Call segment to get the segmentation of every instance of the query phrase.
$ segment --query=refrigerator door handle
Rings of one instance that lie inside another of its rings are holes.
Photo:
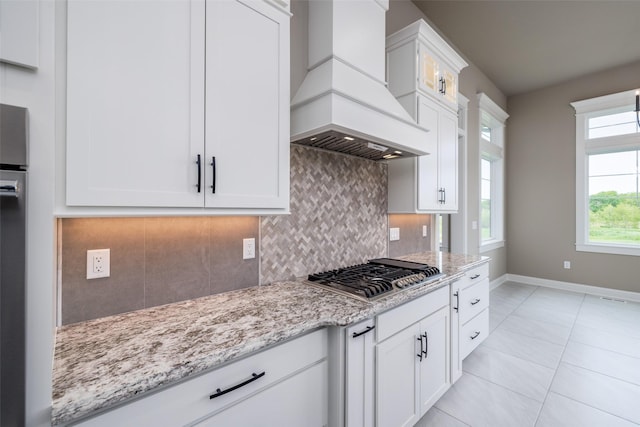
[[[18,181],[12,180],[0,180],[0,197],[19,197],[19,192]]]

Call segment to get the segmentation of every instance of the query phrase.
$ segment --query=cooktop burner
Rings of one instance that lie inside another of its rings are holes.
[[[407,261],[385,258],[371,260],[367,263],[309,275],[307,280],[315,284],[365,300],[372,300],[392,294],[405,288],[429,283],[439,279],[444,276],[437,267]]]

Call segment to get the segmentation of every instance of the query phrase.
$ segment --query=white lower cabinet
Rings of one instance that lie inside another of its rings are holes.
[[[489,267],[488,262],[467,271],[461,279],[452,283],[451,290],[452,306],[451,310],[452,326],[451,372],[452,384],[462,375],[462,362],[478,345],[486,339],[489,334],[489,294],[490,290],[489,275]]]
[[[450,344],[449,340],[450,334],[449,287],[447,286],[389,312],[389,319],[379,315],[379,324],[390,322],[397,324],[398,319],[405,319],[408,324],[393,335],[379,342],[376,348],[376,418],[378,427],[413,426],[446,391],[450,386],[449,356]],[[423,312],[423,317],[415,321],[415,307],[428,307],[438,306],[437,310],[428,309]]]
[[[327,329],[322,329],[242,359],[215,370],[164,389],[74,424],[84,426],[172,426],[199,425],[249,427],[258,425],[271,426],[326,426],[328,417],[327,394]]]
[[[374,319],[369,319],[346,329],[345,346],[345,425],[351,427],[364,427],[373,426],[375,413],[374,409],[375,361],[375,342]]]
[[[300,426],[326,426],[327,421],[326,402],[326,387],[318,385],[326,384],[327,374],[327,362],[323,361],[266,390],[227,409],[195,425],[201,427],[244,426],[248,427],[261,426],[295,427]]]

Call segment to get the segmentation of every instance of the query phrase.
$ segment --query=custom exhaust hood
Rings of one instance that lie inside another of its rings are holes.
[[[433,150],[429,143],[428,131],[418,125],[387,89],[385,79],[385,15],[388,8],[388,0],[310,0],[309,5],[309,70],[304,80],[291,102],[291,142],[376,160],[423,155]]]

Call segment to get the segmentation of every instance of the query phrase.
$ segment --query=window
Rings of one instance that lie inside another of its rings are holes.
[[[481,213],[480,218],[481,240],[491,240],[493,237],[492,229],[495,231],[495,227],[492,227],[492,217],[491,213],[492,209],[491,197],[492,175],[492,163],[490,159],[483,157],[481,160]]]
[[[500,107],[484,94],[480,93],[478,97],[480,109],[480,208],[479,216],[480,220],[480,252],[485,252],[504,246],[504,134],[505,122],[508,116]]]
[[[572,103],[576,111],[576,249],[582,251],[597,252],[640,256],[640,128],[637,122],[634,103],[635,95],[634,90]]]

